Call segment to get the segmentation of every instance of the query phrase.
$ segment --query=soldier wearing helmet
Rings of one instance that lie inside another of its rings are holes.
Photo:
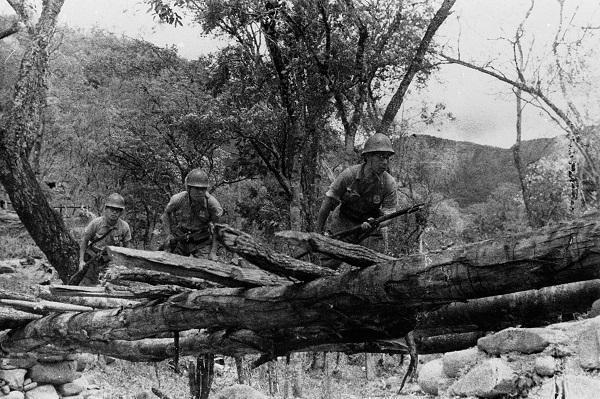
[[[95,255],[99,254],[106,245],[128,247],[132,237],[129,224],[120,218],[126,205],[124,199],[119,193],[113,193],[106,198],[103,215],[92,220],[86,227],[80,242],[79,263],[79,268],[82,269],[86,262]],[[96,285],[98,282],[99,267],[89,269],[82,281],[80,285]]]
[[[397,199],[396,192],[396,180],[388,173],[389,159],[394,153],[390,139],[384,134],[376,133],[367,140],[362,151],[363,163],[348,167],[337,177],[326,192],[326,196],[320,208],[317,220],[317,232],[325,233],[327,220],[331,213],[328,231],[333,234],[361,225],[362,230],[367,231],[371,229],[370,223],[373,219],[388,213],[395,212]],[[381,240],[382,232],[379,228],[364,242],[365,246],[381,251],[385,250],[381,244],[387,246],[387,240]],[[384,228],[383,234],[387,233]],[[348,238],[351,242],[353,237]]]
[[[199,167],[189,172],[184,180],[187,190],[172,196],[161,218],[164,230],[167,235],[166,243],[176,243],[165,249],[178,254],[186,256],[192,255],[199,257],[207,256],[212,260],[216,260],[216,241],[211,238],[210,225],[217,222],[223,213],[223,209],[218,200],[208,192],[209,183],[207,174]]]

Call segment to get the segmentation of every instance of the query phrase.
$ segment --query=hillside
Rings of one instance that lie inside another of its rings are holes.
[[[456,141],[425,135],[405,137],[395,144],[399,156],[392,168],[402,174],[406,175],[406,170],[410,170],[410,177],[423,181],[427,181],[432,189],[458,201],[461,207],[485,201],[495,188],[504,183],[519,184],[517,172],[514,163],[512,150],[460,141]],[[529,163],[552,154],[566,154],[564,139],[560,137],[554,138],[543,138],[523,142],[522,156],[525,163]],[[401,175],[400,180],[405,182],[405,177]]]

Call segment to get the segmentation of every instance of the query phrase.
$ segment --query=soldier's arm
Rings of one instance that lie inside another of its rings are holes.
[[[339,202],[338,200],[332,197],[326,196],[321,205],[317,218],[317,222],[316,226],[317,232],[322,234],[325,229],[325,224],[328,217],[332,210],[335,209]]]
[[[79,245],[79,268],[81,269],[85,263],[85,254],[88,248],[88,245],[93,233],[89,227],[91,226],[87,226],[81,238]]]

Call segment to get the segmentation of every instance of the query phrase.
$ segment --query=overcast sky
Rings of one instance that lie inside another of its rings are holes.
[[[432,77],[427,89],[420,92],[413,90],[407,99],[405,113],[410,113],[411,108],[418,107],[424,101],[434,104],[441,101],[456,118],[454,121],[422,129],[424,133],[451,139],[468,141],[507,148],[513,144],[515,139],[515,102],[509,86],[484,75],[459,66],[443,66]],[[188,25],[176,28],[159,23],[147,12],[148,6],[139,0],[66,0],[60,16],[60,21],[73,27],[88,28],[96,26],[132,37],[145,39],[159,45],[176,45],[181,56],[192,58],[215,49],[219,43],[215,39],[203,37],[198,27]],[[498,38],[513,36],[516,27],[525,13],[529,2],[524,0],[458,0],[452,14],[438,32],[437,40],[456,48],[459,36],[462,59],[486,61],[506,59],[510,54],[506,43]],[[535,34],[537,46],[552,39],[558,22],[558,2],[553,0],[538,0],[527,26],[527,32]],[[524,115],[523,139],[554,136],[562,133],[548,118],[529,106]],[[597,23],[600,19],[598,0],[568,0],[566,4],[580,4],[580,18]],[[0,0],[0,12],[7,13],[11,10],[5,0]],[[499,67],[509,67],[500,63]]]

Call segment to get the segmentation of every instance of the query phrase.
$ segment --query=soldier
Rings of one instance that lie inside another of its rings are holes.
[[[326,192],[326,196],[320,208],[317,220],[317,231],[325,234],[325,227],[328,216],[332,215],[327,233],[335,234],[359,225],[363,231],[369,231],[372,227],[370,223],[375,218],[395,211],[397,202],[396,187],[396,180],[388,173],[389,159],[395,152],[392,147],[390,139],[385,134],[377,133],[366,141],[362,153],[363,163],[348,167],[337,177]],[[362,245],[381,252],[387,252],[387,230],[379,228],[371,234]],[[351,242],[358,238],[350,236],[346,239]]]
[[[186,190],[172,196],[161,218],[163,227],[167,236],[164,247],[170,252],[186,256],[207,257],[212,260],[217,260],[216,250],[217,248],[216,241],[212,239],[210,224],[218,222],[219,218],[223,213],[223,209],[217,199],[208,192],[208,176],[203,170],[196,168],[189,172],[185,179]]]
[[[132,237],[129,224],[120,218],[125,207],[124,199],[119,193],[114,193],[109,195],[105,203],[103,215],[92,220],[86,227],[80,242],[79,263],[79,269],[82,270],[86,263],[94,258],[88,270],[81,281],[80,285],[96,285],[98,282],[98,276],[103,266],[103,262],[97,261],[100,253],[106,245],[128,247]]]

